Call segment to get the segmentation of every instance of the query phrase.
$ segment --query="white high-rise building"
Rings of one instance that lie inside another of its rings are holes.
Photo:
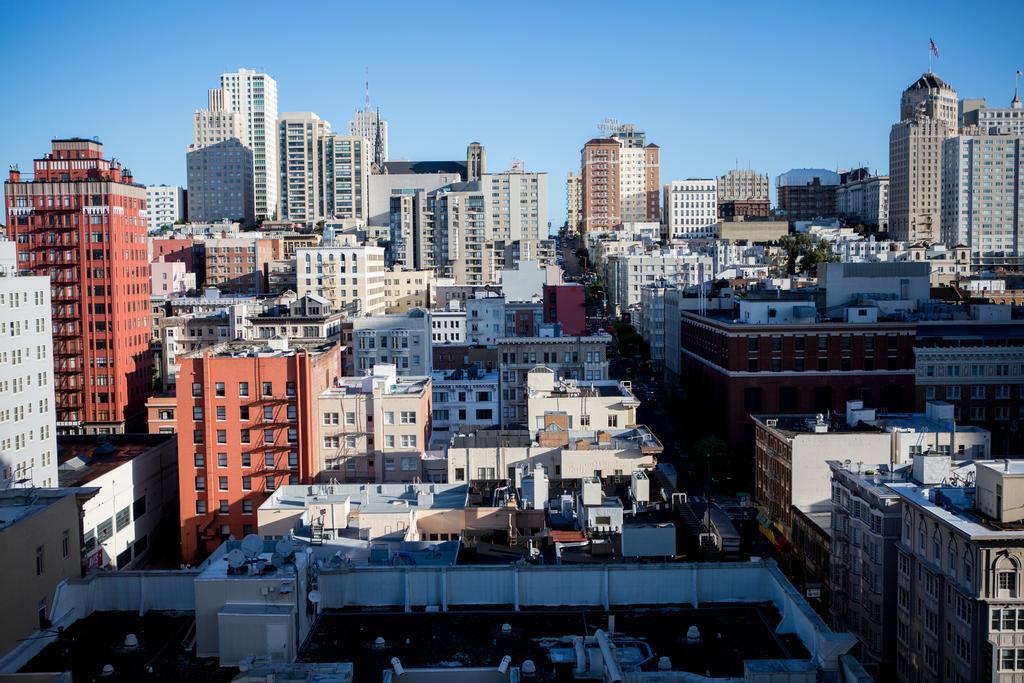
[[[186,211],[185,190],[179,186],[161,185],[152,185],[146,187],[146,207],[149,230],[156,230],[171,226],[176,222],[185,220]]]
[[[714,238],[717,219],[717,179],[689,179],[672,181],[664,187],[664,223],[666,232],[665,239],[695,239]]]
[[[972,266],[987,268],[1003,266],[1015,270],[1024,264],[1024,134],[995,135],[976,133],[963,134],[947,139],[943,146],[942,194],[942,240],[949,246],[964,245],[970,247]]]
[[[245,121],[239,112],[225,108],[223,90],[219,89],[208,89],[208,106],[206,110],[196,110],[193,114],[193,141],[188,151],[196,150],[233,139],[241,141],[248,147]]]
[[[485,200],[485,210],[489,218],[489,235],[491,239],[509,241],[546,239],[547,235],[547,189],[548,173],[531,173],[516,171],[508,171],[503,173],[483,174],[480,179],[480,186]]]
[[[223,73],[220,79],[223,109],[240,113],[243,125],[241,141],[244,145],[252,149],[254,161],[255,211],[257,220],[273,218],[278,211],[279,167],[277,117],[277,82],[267,74],[243,68],[235,72]]]
[[[365,226],[369,218],[369,181],[372,162],[371,146],[363,136],[334,134],[322,138],[320,156],[322,165],[321,174],[323,185],[321,192],[323,199],[323,212],[325,220],[350,221]]]
[[[930,70],[904,91],[901,100],[900,121],[892,126],[890,136],[889,228],[893,239],[912,242],[923,241],[936,242],[940,239],[943,142],[957,133],[958,107],[956,91]]]
[[[280,186],[280,209],[279,216],[281,220],[301,222],[311,225],[323,217],[322,206],[321,150],[323,138],[331,134],[331,124],[311,112],[283,112],[279,118]]]
[[[18,276],[15,243],[0,240],[0,392],[4,397],[0,412],[0,488],[58,487],[53,359],[52,322],[50,283],[48,276]]]

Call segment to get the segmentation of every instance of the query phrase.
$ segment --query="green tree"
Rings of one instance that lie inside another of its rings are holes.
[[[791,275],[796,273],[797,267],[801,258],[812,248],[812,241],[809,234],[803,233],[794,233],[785,235],[779,239],[779,243],[786,255],[786,272]]]
[[[832,251],[831,244],[826,240],[822,240],[817,244],[804,254],[800,261],[800,268],[802,272],[816,272],[819,263],[838,262],[840,257]]]

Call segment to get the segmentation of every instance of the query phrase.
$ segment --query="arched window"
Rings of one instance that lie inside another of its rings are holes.
[[[941,565],[941,556],[940,552],[941,548],[941,538],[937,526],[933,532],[932,541],[932,558],[937,564]]]
[[[956,542],[952,534],[949,539],[947,550],[948,560],[948,570],[954,579],[957,577],[958,554],[958,550]]]
[[[970,552],[969,546],[964,552],[963,559],[963,578],[965,582],[969,583],[973,581],[973,563]]]
[[[926,540],[926,530],[924,521],[923,520],[919,523],[918,532],[918,551],[926,555],[927,551]]]
[[[996,597],[1001,599],[1016,598],[1019,592],[1019,565],[1016,559],[1004,553],[997,557],[993,564],[993,568],[995,575],[995,585]]]

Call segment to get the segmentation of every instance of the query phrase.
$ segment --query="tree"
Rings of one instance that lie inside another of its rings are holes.
[[[806,233],[795,233],[785,235],[780,238],[779,244],[785,252],[786,256],[786,268],[787,274],[795,274],[799,261],[812,247],[812,241],[810,235]]]
[[[800,268],[802,272],[816,272],[819,263],[838,262],[839,258],[832,249],[831,245],[828,241],[823,239],[816,245],[809,250],[800,260]]]

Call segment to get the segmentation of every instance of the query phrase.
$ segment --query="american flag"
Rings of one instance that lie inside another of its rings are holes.
[[[1016,77],[1024,77],[1024,71],[1023,71],[1019,69],[1016,72]]]
[[[937,46],[931,38],[929,41],[930,45],[930,49],[933,55],[937,58],[939,55],[939,50]]]

